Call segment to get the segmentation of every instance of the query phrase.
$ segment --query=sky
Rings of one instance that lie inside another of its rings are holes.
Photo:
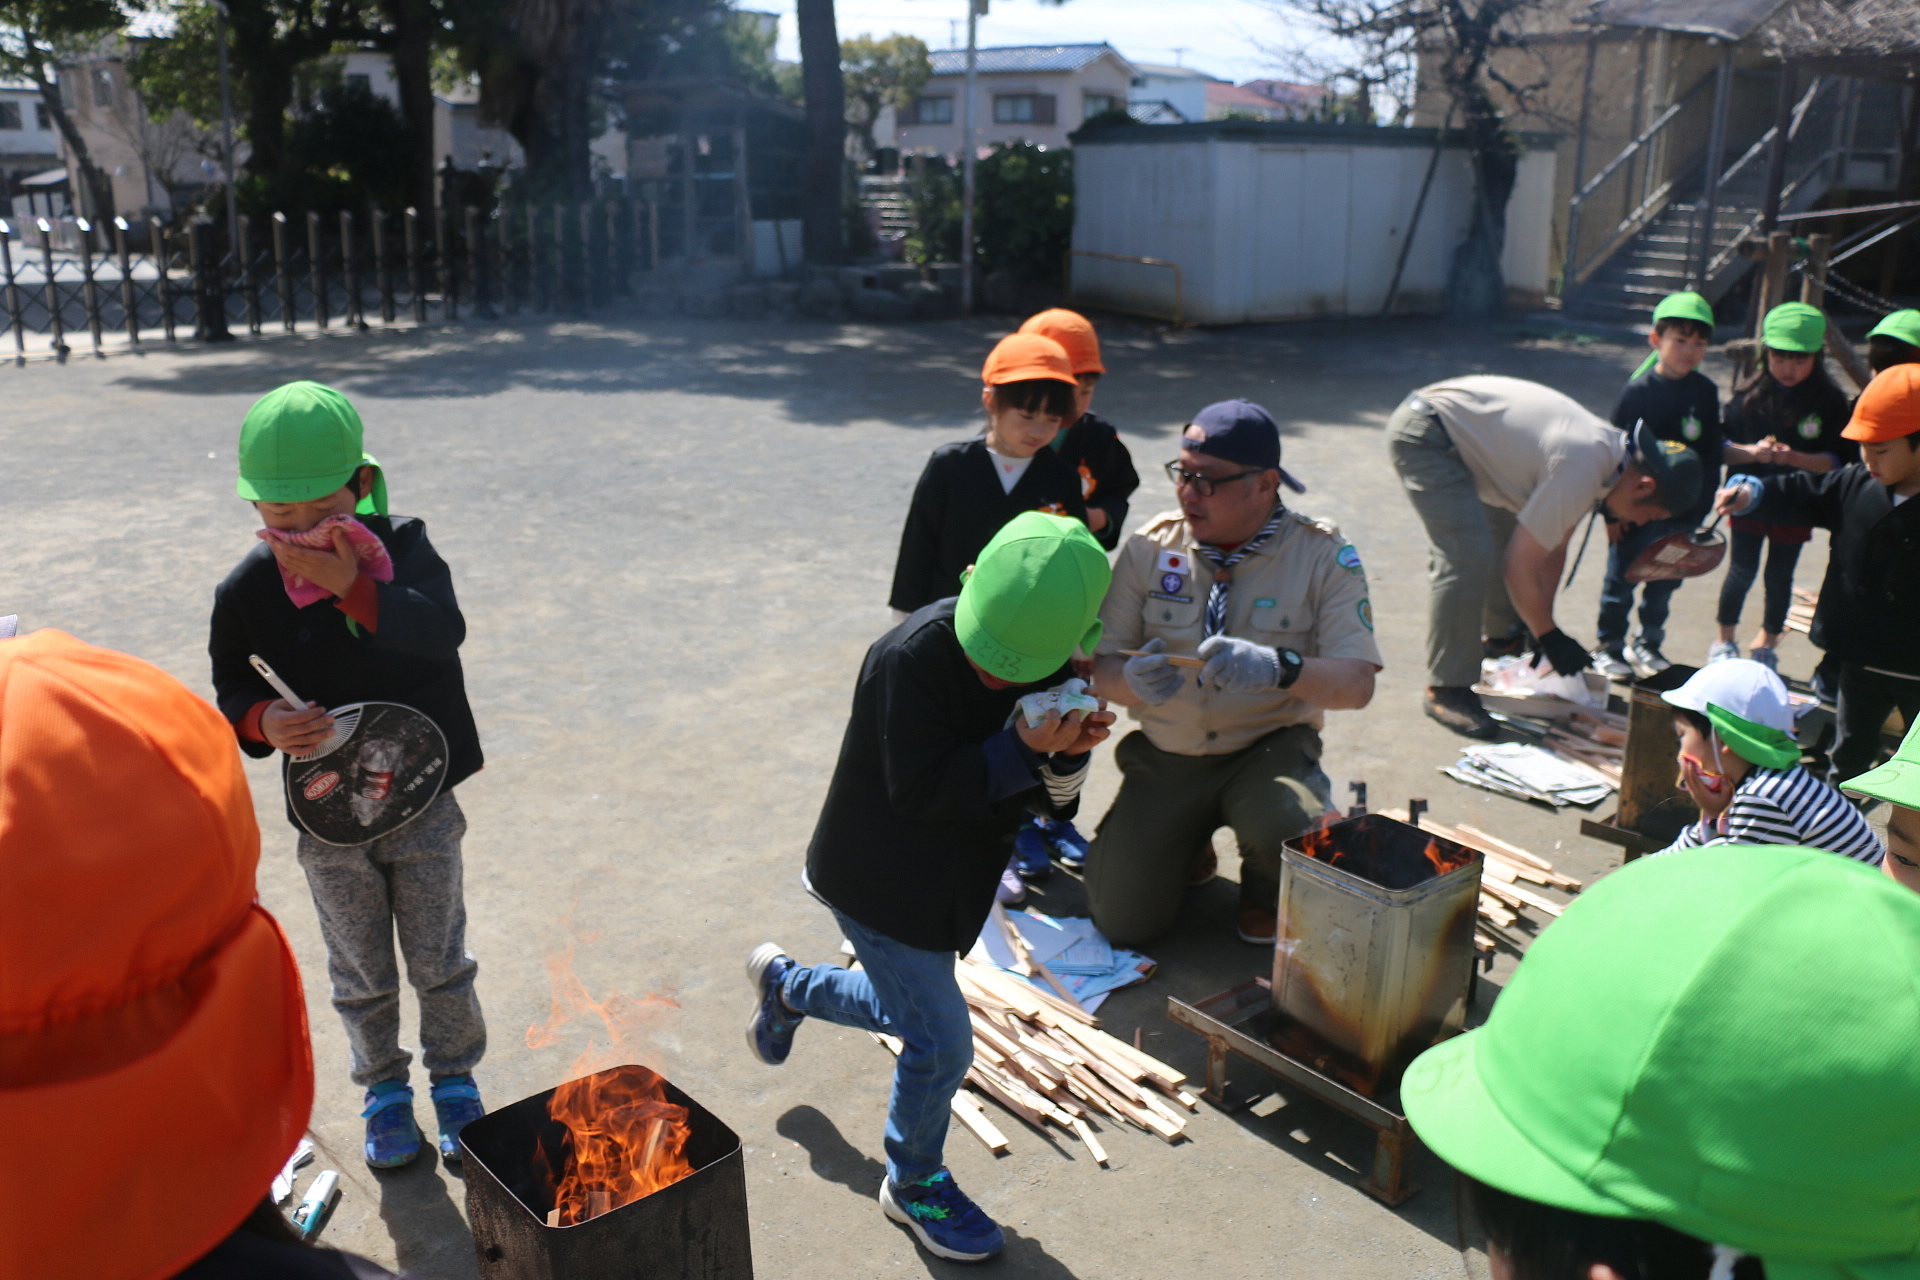
[[[978,39],[980,46],[1108,42],[1132,61],[1184,64],[1236,82],[1281,74],[1255,47],[1255,42],[1282,43],[1286,33],[1280,21],[1255,0],[1071,0],[1056,6],[1035,0],[990,0],[990,12],[979,20]],[[836,0],[839,36],[908,34],[920,37],[931,49],[964,48],[967,0]],[[799,60],[793,0],[736,0],[738,7],[780,13],[778,57]]]

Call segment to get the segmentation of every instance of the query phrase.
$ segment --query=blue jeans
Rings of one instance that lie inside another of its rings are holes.
[[[1653,580],[1638,585],[1627,580],[1625,574],[1632,561],[1656,540],[1674,533],[1690,531],[1700,525],[1697,519],[1680,518],[1654,521],[1628,531],[1619,542],[1609,546],[1606,574],[1601,591],[1597,641],[1600,648],[1622,648],[1627,639],[1635,585],[1643,588],[1639,613],[1641,639],[1656,649],[1662,646],[1671,597],[1680,584],[1680,579]]]
[[[791,1009],[831,1023],[898,1036],[903,1043],[894,1074],[885,1139],[888,1174],[895,1186],[919,1180],[941,1170],[951,1100],[962,1084],[973,1059],[973,1035],[967,1007],[953,972],[957,953],[928,951],[910,947],[836,912],[835,917],[864,969],[858,972],[831,966],[795,967],[783,982],[781,996]]]

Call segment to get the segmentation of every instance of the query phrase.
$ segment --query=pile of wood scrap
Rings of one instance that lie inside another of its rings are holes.
[[[1573,893],[1583,888],[1582,882],[1558,872],[1550,861],[1465,823],[1451,827],[1422,815],[1417,825],[1424,831],[1473,849],[1483,855],[1481,889],[1477,915],[1481,927],[1476,934],[1476,948],[1489,953],[1502,941],[1516,952],[1525,950],[1523,937],[1510,933],[1519,922],[1521,909],[1529,908],[1556,919],[1566,906],[1547,897],[1531,885]],[[1402,821],[1408,820],[1404,810],[1385,810],[1383,815]]]
[[[1542,745],[1564,760],[1587,767],[1617,790],[1621,783],[1621,769],[1627,737],[1627,717],[1619,713],[1597,708],[1576,710],[1563,721],[1548,729]]]
[[[974,1033],[974,1060],[966,1081],[974,1090],[1039,1130],[1051,1124],[1082,1141],[1097,1163],[1105,1167],[1110,1160],[1088,1120],[1102,1117],[1139,1127],[1172,1144],[1183,1137],[1188,1114],[1198,1108],[1198,1099],[1184,1088],[1187,1077],[1166,1064],[1098,1029],[1098,1021],[1073,1002],[1037,989],[1021,978],[977,959],[961,959],[955,973],[968,1005]],[[952,1101],[953,1114],[990,1150],[999,1155],[1008,1149],[1008,1139],[965,1088]],[[874,1038],[898,1055],[900,1041],[877,1033]]]
[[[1809,633],[1818,601],[1818,594],[1795,588],[1792,593],[1793,600],[1788,609],[1785,620],[1785,630]]]

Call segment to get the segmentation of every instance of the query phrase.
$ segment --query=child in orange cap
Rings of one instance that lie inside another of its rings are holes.
[[[1053,307],[1025,320],[1019,332],[1050,337],[1067,352],[1076,383],[1074,411],[1051,446],[1080,478],[1089,527],[1103,547],[1110,551],[1116,549],[1132,495],[1140,483],[1129,452],[1110,423],[1090,412],[1096,385],[1105,372],[1099,341],[1091,323],[1077,312]]]
[[[1069,354],[1056,340],[1036,334],[1015,333],[998,342],[983,364],[982,404],[988,417],[985,433],[970,440],[943,445],[933,452],[915,488],[902,533],[890,600],[897,625],[929,606],[960,593],[962,575],[1001,528],[1022,512],[1037,510],[1086,522],[1089,515],[1080,477],[1051,446],[1075,413],[1077,386]],[[1001,902],[1018,903],[1025,895],[1023,879],[1039,880],[1051,874],[1052,831],[1030,824],[1019,835],[998,895]],[[1064,855],[1080,855],[1086,842],[1066,823]]]
[[[1753,515],[1767,522],[1825,527],[1832,532],[1828,564],[1809,638],[1841,664],[1837,705],[1838,737],[1832,752],[1831,781],[1838,784],[1873,767],[1878,758],[1881,727],[1896,706],[1910,725],[1920,716],[1920,504],[1909,501],[1920,492],[1920,364],[1900,364],[1879,373],[1860,395],[1843,435],[1860,446],[1861,461],[1822,474],[1799,471],[1767,477],[1735,476],[1716,497],[1716,510],[1735,516]]]

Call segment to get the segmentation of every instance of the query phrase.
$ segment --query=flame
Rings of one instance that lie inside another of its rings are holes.
[[[636,1001],[615,990],[597,1001],[572,968],[577,943],[568,915],[566,946],[546,958],[553,1002],[546,1020],[529,1026],[526,1037],[529,1048],[545,1048],[559,1042],[561,1029],[577,1018],[598,1017],[610,1041],[604,1049],[591,1037],[549,1102],[549,1115],[567,1129],[559,1152],[536,1147],[533,1169],[540,1184],[554,1187],[554,1213],[549,1225],[575,1225],[644,1197],[695,1172],[683,1152],[690,1134],[687,1108],[668,1101],[661,1076],[646,1067],[633,1064],[642,1030],[664,1013],[682,1007],[667,994],[649,994]]]
[[[1467,864],[1471,859],[1471,852],[1463,848],[1456,854],[1450,855],[1445,852],[1437,839],[1430,839],[1423,851],[1425,857],[1434,867],[1437,875],[1445,875]]]
[[[1310,857],[1330,863],[1336,863],[1345,855],[1345,851],[1333,848],[1333,840],[1330,829],[1330,824],[1323,823],[1304,834],[1299,840],[1300,850]]]

